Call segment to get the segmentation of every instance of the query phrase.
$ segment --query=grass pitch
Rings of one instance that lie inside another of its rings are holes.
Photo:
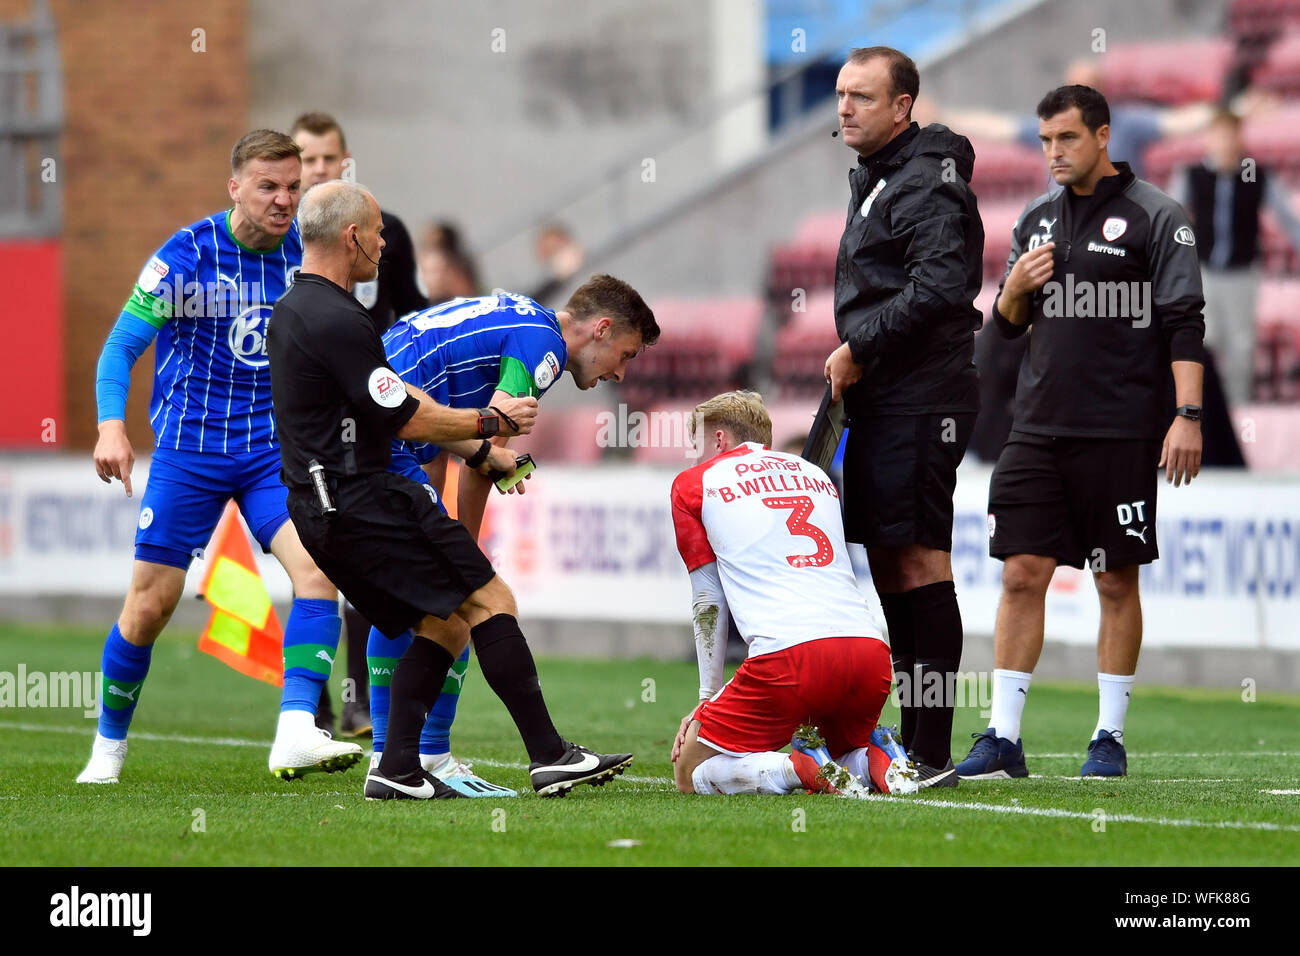
[[[522,747],[506,713],[472,664],[453,737],[454,750],[487,778],[520,789],[520,799],[368,803],[360,796],[365,767],[285,784],[272,778],[265,765],[278,708],[278,689],[250,680],[195,650],[196,635],[177,632],[158,642],[136,717],[122,783],[111,787],[76,786],[73,782],[88,754],[94,722],[77,709],[0,708],[0,865],[695,865],[1296,865],[1300,853],[1300,697],[1266,694],[1247,704],[1238,693],[1138,687],[1128,720],[1129,778],[1079,781],[1077,775],[1096,716],[1096,690],[1091,685],[1035,684],[1024,721],[1029,780],[972,783],[915,797],[851,801],[824,796],[754,797],[683,797],[673,790],[668,756],[672,735],[696,695],[696,668],[689,662],[541,659],[538,667],[556,723],[564,735],[596,749],[633,751],[637,759],[626,775],[601,789],[579,788],[562,800],[539,800],[529,788]],[[0,626],[0,671],[96,671],[103,641],[97,630]],[[969,735],[987,725],[976,707],[958,710],[953,756],[964,757]]]

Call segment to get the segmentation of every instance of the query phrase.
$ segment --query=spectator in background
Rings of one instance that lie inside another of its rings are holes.
[[[535,242],[536,258],[548,274],[547,280],[527,295],[542,304],[547,305],[557,298],[568,283],[577,275],[585,260],[585,250],[568,229],[556,222],[543,227],[537,235]]]
[[[473,297],[480,294],[477,268],[472,258],[464,248],[457,227],[447,222],[433,222],[425,229],[421,237],[417,259],[420,279],[430,302],[435,304],[460,297]]]
[[[382,335],[398,317],[427,307],[429,302],[418,288],[413,244],[405,225],[391,212],[383,211],[384,261],[375,280],[355,283],[352,293],[370,313]],[[290,134],[303,150],[303,192],[317,183],[344,178],[345,162],[352,158],[341,127],[331,115],[321,112],[307,112],[296,118]]]
[[[1269,172],[1246,158],[1240,118],[1230,110],[1217,111],[1208,131],[1206,157],[1199,164],[1176,171],[1168,193],[1184,207],[1195,230],[1205,298],[1206,345],[1216,358],[1228,407],[1238,407],[1254,400],[1255,306],[1259,281],[1259,216],[1267,204],[1296,249],[1300,251],[1300,222],[1291,210],[1287,193]]]
[[[428,307],[428,302],[417,287],[413,244],[404,225],[392,212],[381,211],[384,243],[383,264],[374,279],[355,283],[350,291],[371,316],[380,335],[387,330],[399,316]],[[302,186],[304,193],[316,184],[344,178],[346,160],[352,159],[342,129],[331,115],[321,112],[306,112],[294,121],[290,135],[302,151]],[[350,604],[345,604],[348,673],[354,693],[346,695],[340,721],[340,732],[345,736],[368,736],[371,732],[365,652],[365,643],[371,627]],[[317,727],[332,732],[334,719],[328,685],[324,685],[316,717]]]
[[[464,252],[435,249],[422,253],[419,261],[420,271],[431,302],[436,303],[462,297],[473,297],[479,294],[476,269],[472,261]]]

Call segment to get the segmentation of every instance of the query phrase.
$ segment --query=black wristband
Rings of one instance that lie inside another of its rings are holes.
[[[496,406],[489,406],[490,410],[496,414],[500,420],[509,426],[515,434],[519,434],[520,430],[518,424]]]
[[[465,460],[466,466],[471,469],[475,469],[482,465],[489,455],[493,444],[485,438],[482,442],[478,450],[469,458]]]

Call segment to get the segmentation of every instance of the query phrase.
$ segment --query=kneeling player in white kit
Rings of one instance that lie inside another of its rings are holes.
[[[910,794],[917,790],[917,774],[891,730],[876,725],[893,680],[889,649],[854,579],[846,549],[838,492],[821,468],[794,455],[770,451],[771,420],[759,394],[730,391],[696,407],[691,425],[705,460],[676,477],[670,494],[678,548],[691,576],[701,704],[682,721],[672,752],[675,780],[681,792],[707,794],[784,794],[804,789],[860,797],[872,791]],[[729,613],[750,652],[732,680],[722,687]],[[776,752],[790,742],[791,754]]]

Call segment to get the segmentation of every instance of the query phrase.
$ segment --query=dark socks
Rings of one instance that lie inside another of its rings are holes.
[[[388,734],[380,765],[380,772],[387,777],[403,777],[419,770],[419,739],[426,717],[441,691],[454,658],[446,649],[430,640],[417,637],[399,660],[391,679]]]
[[[355,706],[364,711],[368,708],[368,689],[367,642],[371,626],[351,604],[345,604],[344,617],[346,624],[346,634],[347,676],[353,680]]]
[[[963,642],[962,624],[953,581],[940,581],[903,593],[910,607],[916,664],[919,674],[912,701],[921,705],[916,711],[916,725],[909,752],[916,760],[941,769],[951,757],[951,741],[957,672],[959,668]]]
[[[470,630],[478,663],[488,685],[506,706],[520,733],[531,761],[548,763],[558,759],[564,753],[564,744],[551,720],[541,690],[533,658],[515,618],[511,615],[497,614]]]
[[[920,700],[914,696],[916,682],[915,665],[915,643],[910,602],[901,594],[881,594],[880,598],[886,619],[892,661],[898,688],[901,718],[900,730],[903,746],[911,753],[916,724],[916,707]]]

